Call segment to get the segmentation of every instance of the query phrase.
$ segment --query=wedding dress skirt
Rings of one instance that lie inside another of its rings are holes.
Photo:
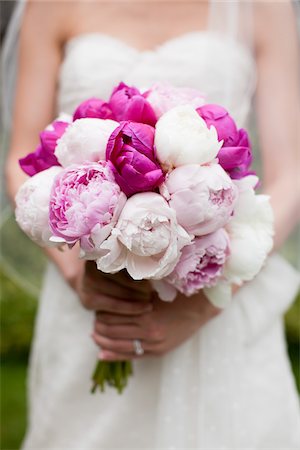
[[[30,385],[30,401],[31,407],[30,426],[24,449],[58,450],[63,449],[93,450],[98,449],[238,449],[299,449],[299,434],[300,426],[297,396],[286,352],[281,316],[294,294],[297,275],[279,256],[273,256],[258,277],[239,291],[230,307],[208,323],[183,345],[163,357],[151,357],[134,361],[134,374],[122,395],[109,388],[104,394],[90,394],[91,376],[97,357],[98,350],[90,338],[93,322],[93,314],[83,309],[77,298],[52,265],[48,269],[38,314],[31,362]]]
[[[90,336],[93,326],[93,313],[84,309],[76,296],[52,264],[48,268],[40,301],[30,365],[30,409],[29,428],[22,450],[105,449],[237,449],[300,449],[300,431],[299,409],[296,391],[286,352],[282,320],[282,316],[292,301],[299,285],[299,277],[295,270],[280,256],[272,255],[258,277],[240,289],[229,307],[199,330],[195,335],[182,345],[163,357],[151,357],[134,361],[134,374],[122,396],[111,389],[102,394],[90,395],[90,377],[97,359],[98,350]],[[98,33],[80,35],[67,43],[59,77],[58,110],[71,113],[79,102],[91,96],[107,98],[113,86],[122,81],[146,87],[156,81],[167,81],[176,85],[197,88],[206,93],[209,102],[219,102],[228,108],[241,127],[246,118],[255,86],[255,65],[251,54],[239,44],[208,33],[193,32],[173,39],[151,51],[141,52],[114,38]]]

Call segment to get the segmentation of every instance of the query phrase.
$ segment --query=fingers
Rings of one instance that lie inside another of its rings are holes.
[[[133,280],[127,272],[127,271],[123,270],[119,272],[114,274],[104,274],[104,277],[108,280],[112,281],[113,283],[117,283],[117,284],[130,290],[134,290],[138,292],[147,296],[149,295],[149,294],[152,290],[150,284],[148,280]]]
[[[114,339],[126,339],[130,340],[139,339],[144,339],[145,334],[141,328],[135,325],[107,325],[96,321],[94,329],[96,337],[98,335]]]
[[[82,286],[83,290],[89,293],[94,293],[103,294],[124,299],[133,299],[145,301],[150,299],[152,294],[149,282],[145,280],[139,281],[135,281],[124,271],[114,274],[106,274],[98,270],[94,261],[87,261],[86,263],[84,276]]]
[[[134,342],[133,344],[134,339],[111,339],[94,333],[92,336],[94,341],[100,348],[99,358],[103,360],[126,360],[130,359],[139,358],[149,355],[159,355],[163,354],[164,350],[164,343],[154,342],[150,342],[140,339],[141,345],[144,351],[143,355],[138,355],[135,353]]]
[[[90,294],[82,293],[81,297],[81,301],[83,305],[86,309],[94,310],[98,310],[111,313],[116,313],[122,315],[138,315],[147,312],[151,311],[153,308],[152,304],[148,302],[146,303],[138,301],[123,300],[105,295],[94,295]]]
[[[121,353],[121,354],[134,356],[135,354],[133,343],[133,339],[111,339],[101,335],[93,334],[94,341],[97,345],[101,347],[102,354],[103,356],[103,352],[110,351],[117,353]],[[146,341],[141,341],[143,348],[145,352],[150,351],[152,347]]]
[[[149,312],[135,316],[131,315],[130,316],[97,312],[95,320],[95,332],[108,337],[121,338],[143,339],[149,342],[162,342],[166,337],[166,331],[165,326],[162,325],[157,321],[153,312]],[[117,334],[121,333],[126,330],[131,334]]]
[[[144,301],[150,300],[151,296],[150,288],[148,292],[141,292],[121,286],[115,282],[106,278],[101,276],[98,280],[94,280],[90,283],[89,279],[85,279],[83,285],[83,291],[88,295],[102,294],[126,300],[127,299],[135,300]]]
[[[101,359],[110,361],[131,359],[150,354],[158,355],[163,354],[164,350],[165,338],[162,327],[160,327],[151,320],[151,313],[138,316],[122,316],[126,321],[134,319],[137,323],[132,323],[128,322],[123,324],[109,324],[102,322],[97,313],[94,328],[94,332],[92,335],[94,342],[101,348],[100,357]],[[144,351],[144,355],[135,355],[133,340],[140,339]],[[121,316],[106,314],[108,317],[120,320]],[[100,318],[103,314],[101,312]]]
[[[125,315],[115,314],[107,312],[101,311],[96,311],[96,320],[107,325],[121,325],[136,324],[137,326],[137,321],[136,319],[140,316],[129,315]]]

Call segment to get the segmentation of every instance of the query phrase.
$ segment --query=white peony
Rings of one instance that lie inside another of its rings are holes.
[[[49,207],[51,190],[54,179],[62,170],[62,168],[58,166],[54,166],[36,174],[30,178],[27,179],[19,189],[16,196],[16,212],[15,210],[16,219],[20,227],[30,238],[32,240],[41,246],[55,246],[56,244],[50,242],[49,240],[53,233],[50,229],[49,222]]]
[[[75,121],[69,126],[61,138],[58,140],[56,148],[54,152],[60,164],[65,167],[75,163],[82,163],[86,161],[95,162],[101,160],[105,160],[105,155],[107,143],[110,136],[117,126],[119,126],[119,123],[115,121],[107,119],[107,120],[95,118],[83,118]]]
[[[192,106],[188,105],[176,107],[163,114],[156,124],[155,143],[158,159],[164,168],[169,171],[176,167],[188,164],[205,164],[211,162],[217,155],[222,143],[218,141],[218,137],[216,129],[212,126],[208,128],[204,120],[198,114]]]
[[[231,243],[231,254],[225,267],[225,275],[231,282],[239,285],[244,281],[251,280],[261,269],[269,252],[271,251],[273,244],[273,214],[268,195],[255,195],[254,188],[258,181],[258,178],[254,176],[249,176],[240,180],[234,181],[239,190],[239,197],[232,220],[228,224],[226,228],[229,234]]]
[[[112,231],[111,235],[100,247],[104,254],[97,261],[98,270],[109,273],[114,273],[126,268],[131,277],[136,280],[153,278],[158,279],[167,275],[173,270],[179,259],[183,247],[191,242],[191,238],[185,230],[177,223],[175,211],[170,208],[165,200],[158,194],[150,192],[136,194],[128,199],[122,211],[116,226]]]
[[[226,231],[228,232],[230,240],[230,255],[224,267],[224,276],[227,282],[210,289],[205,290],[206,294],[213,303],[220,306],[224,306],[231,300],[231,293],[230,284],[240,285],[245,281],[250,281],[260,272],[273,245],[273,214],[268,195],[256,195],[254,189],[258,181],[257,176],[248,176],[242,179],[234,181],[239,191],[239,197],[235,208],[233,217],[226,226]]]

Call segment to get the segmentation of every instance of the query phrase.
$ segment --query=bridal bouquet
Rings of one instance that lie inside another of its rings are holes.
[[[268,197],[254,193],[259,180],[249,169],[252,159],[250,142],[246,130],[238,128],[232,117],[222,106],[207,103],[198,91],[158,84],[143,93],[138,89],[122,83],[114,89],[108,102],[95,98],[89,99],[78,106],[73,116],[61,115],[40,134],[40,144],[34,152],[20,160],[21,167],[30,176],[20,188],[16,197],[16,219],[20,226],[31,239],[42,246],[73,246],[78,242],[82,258],[95,261],[100,271],[112,274],[125,269],[133,280],[147,279],[162,300],[172,301],[179,292],[189,297],[202,290],[210,301],[218,307],[224,307],[231,301],[231,287],[252,279],[260,271],[272,246],[273,225],[272,212]],[[108,362],[100,361],[93,376],[94,388],[104,389],[105,384],[114,385],[121,393],[132,370],[128,362]]]

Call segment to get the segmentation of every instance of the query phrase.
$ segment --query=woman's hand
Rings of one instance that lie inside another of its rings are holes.
[[[142,356],[137,356],[134,351],[133,340],[140,339],[144,352],[144,356],[151,355],[162,355],[178,346],[185,341],[210,319],[219,314],[220,310],[214,307],[207,299],[203,293],[201,293],[189,298],[179,295],[172,303],[162,301],[155,295],[153,299],[153,311],[137,314],[112,313],[107,311],[99,311],[96,313],[95,326],[93,337],[96,344],[100,346],[101,350],[99,355],[102,360],[112,361],[133,359]]]
[[[80,298],[82,305],[86,308],[91,310],[117,314],[122,316],[126,315],[134,316],[143,314],[152,310],[153,306],[151,302],[151,289],[147,281],[133,281],[125,271],[123,271],[113,275],[100,272],[97,268],[95,262],[87,261],[84,268],[82,275],[78,278],[74,287]]]
[[[93,337],[95,343],[101,347],[100,355],[101,359],[109,361],[126,360],[132,359],[137,357],[134,351],[133,340],[139,339],[145,352],[144,355],[161,355],[173,349],[185,341],[210,319],[221,312],[209,302],[203,293],[188,298],[180,294],[172,303],[161,301],[152,291],[148,281],[133,281],[125,271],[113,275],[104,274],[97,270],[95,263],[88,261],[85,265],[85,270],[82,277],[78,280],[76,289],[84,307],[95,311],[95,323]]]

